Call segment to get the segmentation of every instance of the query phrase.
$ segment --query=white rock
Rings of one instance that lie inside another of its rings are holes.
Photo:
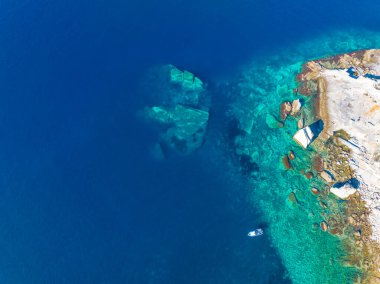
[[[314,135],[310,128],[311,127],[306,127],[297,131],[293,137],[294,140],[300,145],[304,148],[306,149],[312,141]]]
[[[331,187],[329,191],[338,197],[342,199],[346,199],[350,196],[356,192],[356,189],[351,186],[352,185],[346,184],[345,185],[339,188],[335,187]]]
[[[293,137],[293,140],[306,149],[313,141],[319,134],[322,131],[323,127],[323,123],[320,119],[312,124],[297,131]]]

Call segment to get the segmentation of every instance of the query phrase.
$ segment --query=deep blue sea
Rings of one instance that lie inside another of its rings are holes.
[[[289,283],[284,266],[269,238],[247,239],[247,231],[262,224],[261,213],[246,200],[246,188],[238,175],[224,173],[230,168],[214,160],[219,158],[210,140],[200,151],[187,157],[172,156],[164,160],[154,160],[149,149],[158,136],[155,129],[136,115],[151,95],[139,92],[143,75],[149,67],[168,63],[196,72],[202,79],[211,82],[232,77],[254,58],[263,57],[284,46],[322,34],[330,30],[350,27],[379,29],[380,3],[373,1],[331,0],[327,1],[229,0],[188,1],[84,0],[53,1],[43,0],[2,0],[0,6],[0,283]],[[213,94],[213,99],[222,104],[224,97]],[[210,127],[218,127],[214,120]]]

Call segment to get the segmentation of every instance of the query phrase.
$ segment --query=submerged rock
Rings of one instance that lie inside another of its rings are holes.
[[[290,163],[289,159],[287,155],[284,155],[282,158],[282,162],[285,169],[288,170],[292,169],[292,167]]]
[[[251,175],[254,173],[259,171],[259,167],[257,163],[253,161],[252,157],[248,155],[244,154],[243,153],[240,157],[240,163],[241,169],[243,174],[247,175]]]
[[[311,191],[314,195],[318,195],[319,194],[319,190],[317,188],[313,187],[312,186]]]
[[[294,192],[292,192],[288,195],[288,199],[291,203],[296,204],[298,203],[298,201]]]
[[[186,70],[182,71],[172,65],[167,66],[169,67],[170,82],[180,85],[183,89],[187,90],[198,91],[202,91],[204,90],[204,86],[203,82],[192,73]]]
[[[172,107],[165,107],[155,106],[147,109],[148,116],[156,121],[169,126],[169,127],[165,132],[161,134],[161,139],[171,147],[181,153],[185,154],[189,153],[198,148],[202,145],[204,136],[206,132],[209,115],[207,111],[179,105]]]
[[[145,115],[152,120],[158,122],[162,127],[159,145],[165,146],[165,149],[172,149],[179,153],[186,154],[190,153],[202,145],[207,128],[209,115],[207,99],[205,99],[205,84],[191,72],[185,70],[183,71],[172,65],[165,65],[160,67],[154,68],[150,71],[145,79],[145,92],[152,93],[151,106],[145,108]]]
[[[273,129],[278,128],[280,128],[284,126],[284,123],[280,121],[272,115],[271,114],[267,114],[266,116],[266,120],[265,120],[268,127]]]
[[[207,100],[206,85],[197,77],[192,73],[185,70],[183,71],[170,64],[152,68],[148,71],[146,77],[144,78],[142,88],[144,93],[150,94],[150,103],[157,105],[172,105],[181,104],[196,107],[204,104],[204,101]]]

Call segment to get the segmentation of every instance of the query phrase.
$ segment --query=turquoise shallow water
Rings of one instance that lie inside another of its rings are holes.
[[[313,153],[313,149],[304,150],[293,142],[292,137],[296,130],[296,122],[287,120],[285,127],[280,129],[271,129],[266,126],[265,119],[267,113],[278,115],[279,106],[282,101],[296,99],[293,90],[297,87],[296,76],[303,63],[312,59],[363,49],[376,48],[380,47],[380,34],[365,30],[348,30],[346,31],[334,31],[307,41],[298,42],[289,47],[280,49],[263,60],[254,60],[247,66],[236,84],[237,89],[229,93],[232,101],[230,115],[238,119],[241,123],[251,133],[239,142],[243,146],[239,150],[249,155],[258,163],[260,170],[257,177],[251,180],[252,188],[250,194],[252,204],[260,208],[269,225],[269,232],[274,245],[278,250],[293,283],[351,283],[360,272],[353,268],[344,266],[343,261],[347,256],[342,245],[342,240],[318,230],[312,230],[313,224],[322,222],[336,202],[332,199],[326,199],[327,209],[321,208],[317,199],[310,191],[311,186],[321,186],[315,179],[308,180],[296,171],[284,171],[280,158],[292,148],[299,160],[297,165],[298,169],[308,169],[310,164],[310,158]],[[298,206],[292,206],[287,199],[290,192],[294,192],[299,202]],[[308,103],[306,98],[306,108]]]

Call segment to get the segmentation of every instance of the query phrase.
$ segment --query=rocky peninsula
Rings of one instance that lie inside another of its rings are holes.
[[[365,272],[359,283],[380,283],[380,145],[380,50],[364,50],[356,52],[336,56],[325,59],[310,61],[303,65],[302,71],[297,78],[300,84],[298,92],[312,101],[314,119],[323,121],[323,129],[315,133],[306,127],[298,131],[294,137],[297,142],[302,141],[305,148],[314,142],[307,138],[314,136],[318,137],[313,144],[313,148],[321,159],[320,165],[322,170],[319,174],[332,196],[347,203],[344,219],[345,233],[352,242],[346,240],[347,247],[351,254],[351,264],[356,265]],[[328,223],[324,223],[323,229],[328,232]]]

